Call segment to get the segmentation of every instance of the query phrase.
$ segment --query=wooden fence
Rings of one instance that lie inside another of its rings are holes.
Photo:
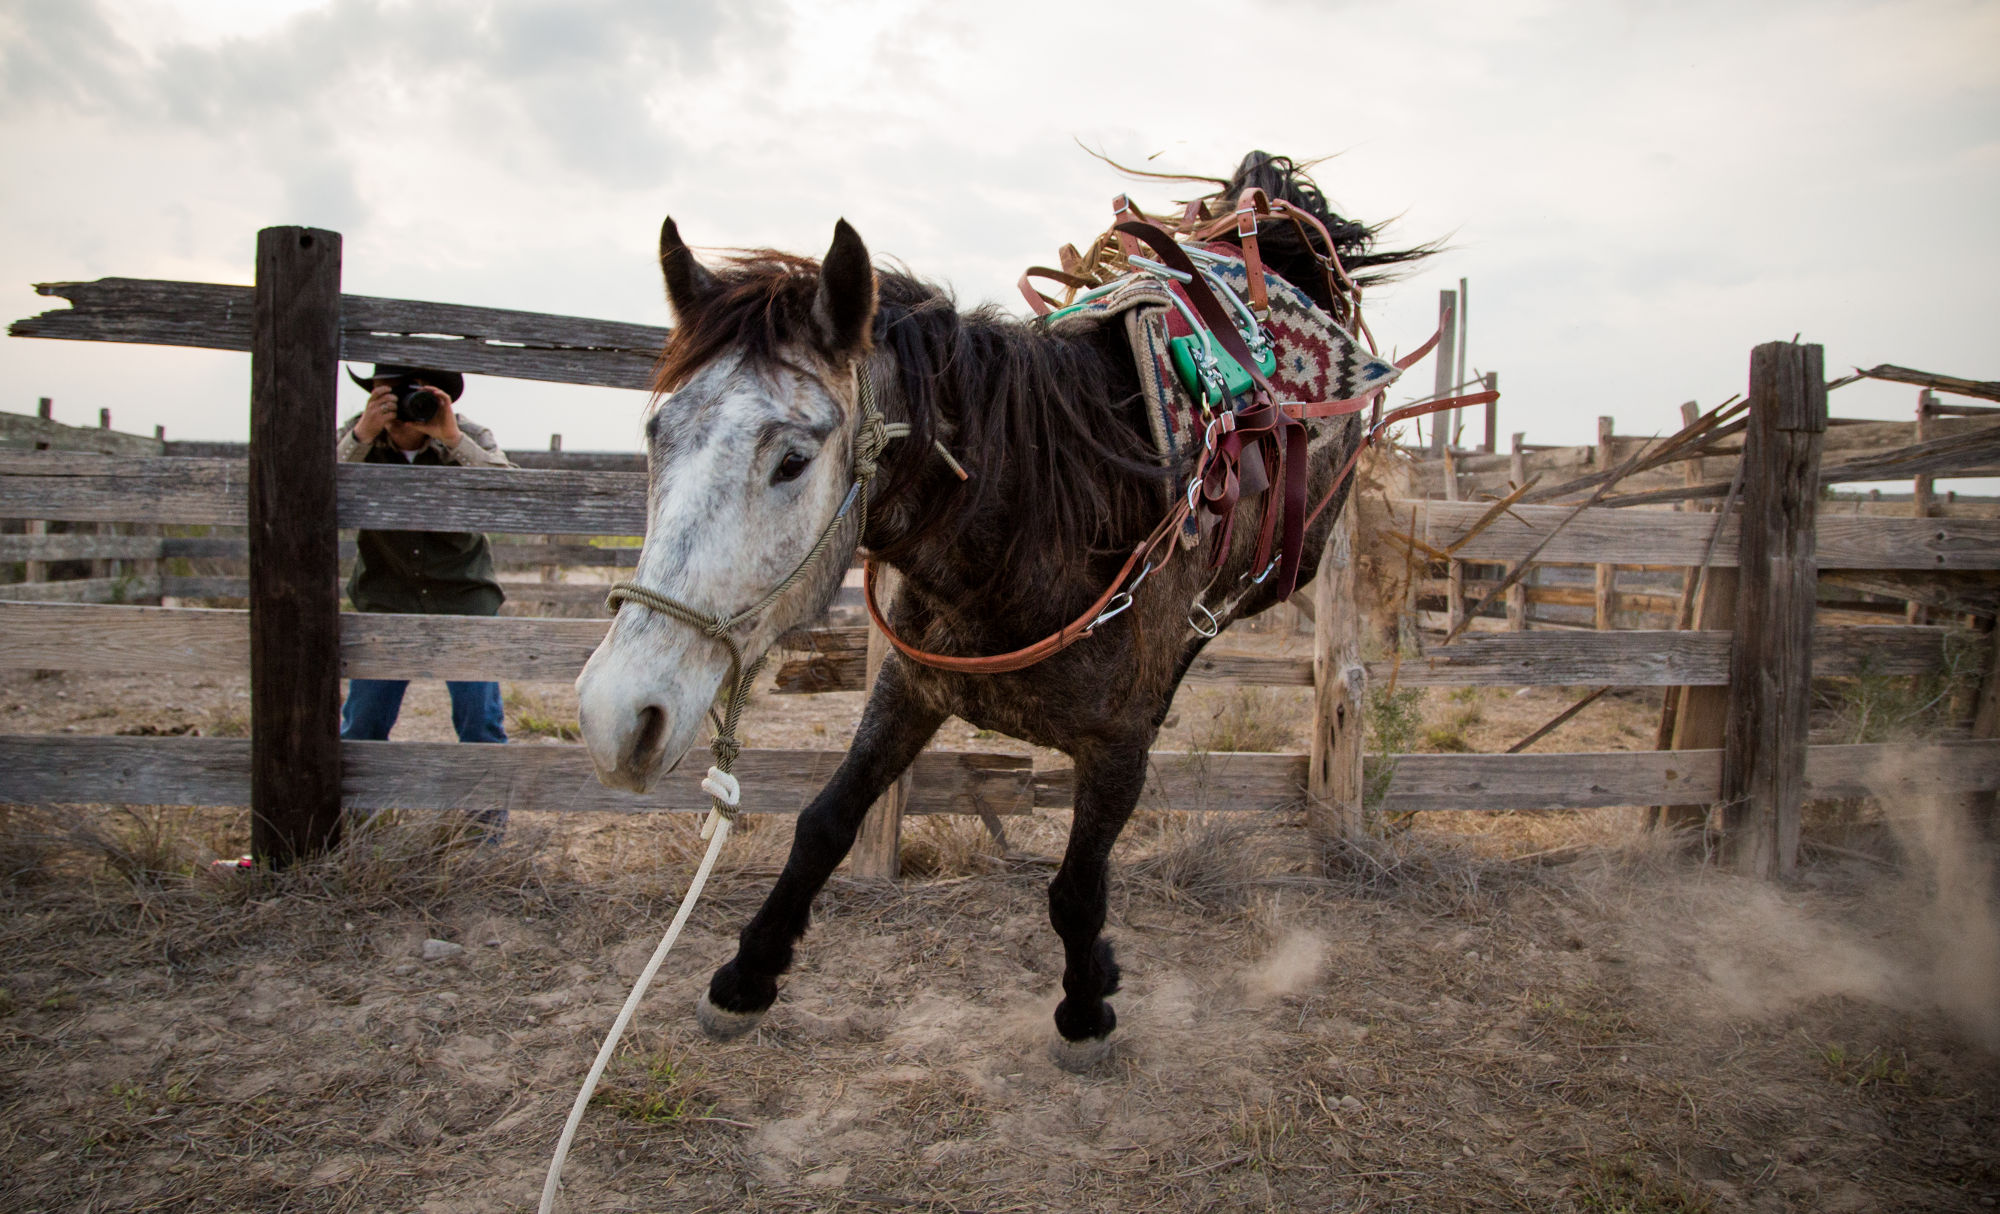
[[[405,616],[337,612],[338,528],[422,528],[579,537],[643,532],[644,476],[634,471],[565,468],[424,470],[334,464],[329,445],[337,358],[364,359],[639,389],[662,331],[605,322],[339,295],[337,234],[282,227],[260,233],[258,289],[118,280],[42,287],[78,305],[13,325],[14,334],[252,350],[252,438],[246,456],[0,451],[0,518],[247,528],[248,610],[0,601],[0,665],[128,673],[214,670],[250,662],[253,695],[250,739],[0,736],[0,803],[111,802],[250,806],[257,853],[280,862],[325,844],[343,808],[691,811],[706,807],[692,781],[671,781],[645,798],[598,786],[580,747],[338,742],[337,681],[341,676],[572,680],[606,628],[603,620]],[[1155,753],[1146,805],[1231,811],[1306,804],[1318,830],[1355,829],[1366,770],[1387,780],[1380,811],[1723,804],[1732,854],[1750,871],[1783,872],[1796,860],[1798,808],[1805,798],[1983,792],[2000,788],[2000,741],[1956,737],[1921,746],[1806,746],[1801,714],[1812,676],[1935,672],[1945,647],[1940,627],[1816,627],[1812,585],[1820,568],[1915,576],[1951,571],[1989,580],[2000,565],[2000,520],[1816,517],[1824,411],[1816,348],[1777,344],[1756,351],[1744,455],[1765,489],[1725,517],[1639,509],[1520,507],[1487,522],[1484,504],[1414,499],[1397,504],[1464,562],[1693,565],[1736,572],[1733,607],[1709,611],[1695,630],[1467,635],[1392,662],[1363,662],[1351,533],[1343,526],[1322,556],[1312,662],[1212,654],[1197,664],[1188,681],[1317,688],[1309,754]],[[1392,673],[1406,686],[1620,685],[1686,688],[1683,717],[1728,723],[1710,744],[1641,753],[1361,756],[1365,686]],[[928,751],[913,769],[906,812],[1004,815],[1069,805],[1071,771],[1011,755]],[[833,769],[838,752],[749,750],[738,767],[760,812],[795,812]],[[861,687],[867,644],[857,630],[821,629],[799,638],[778,683],[791,692]],[[1925,466],[1939,474],[1988,456],[1980,449]],[[264,487],[286,469],[282,509]],[[299,486],[301,461],[324,483]]]

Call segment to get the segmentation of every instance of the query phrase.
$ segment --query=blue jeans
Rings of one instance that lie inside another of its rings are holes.
[[[341,737],[345,740],[386,740],[398,718],[408,680],[351,679],[342,712]],[[461,743],[505,743],[504,712],[498,682],[448,681],[454,727]],[[471,816],[485,827],[487,842],[497,842],[509,816],[506,809],[476,811]]]

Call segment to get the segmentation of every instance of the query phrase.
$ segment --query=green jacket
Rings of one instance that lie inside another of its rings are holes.
[[[506,597],[495,577],[490,546],[485,536],[478,533],[362,530],[357,533],[357,555],[347,593],[357,611],[475,615],[496,615]],[[343,424],[336,453],[341,461],[432,466],[514,467],[485,428],[457,418],[463,441],[453,450],[433,438],[409,460],[382,435],[369,445],[356,440],[351,430],[359,415]]]

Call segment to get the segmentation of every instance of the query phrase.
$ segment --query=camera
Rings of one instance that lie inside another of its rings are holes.
[[[398,421],[419,424],[429,423],[437,414],[440,406],[440,396],[436,391],[407,379],[399,379],[390,385],[396,404],[396,417]]]

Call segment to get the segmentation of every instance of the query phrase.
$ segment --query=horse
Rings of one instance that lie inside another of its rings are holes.
[[[948,656],[1012,652],[1066,626],[1097,599],[1183,487],[1190,467],[1165,465],[1149,431],[1133,346],[1117,325],[1067,332],[987,306],[961,311],[947,290],[902,271],[875,267],[861,235],[841,219],[820,262],[767,249],[740,251],[713,269],[697,260],[669,217],[660,230],[659,261],[673,318],[644,426],[649,468],[647,532],[632,581],[655,597],[624,600],[577,682],[582,737],[603,784],[641,792],[684,759],[719,689],[757,662],[782,634],[823,614],[858,549],[901,575],[886,622],[909,649]],[[1097,623],[1087,638],[1024,668],[988,673],[939,668],[892,651],[880,669],[850,749],[826,785],[799,814],[787,863],[696,1005],[700,1028],[717,1040],[749,1032],[773,1004],[818,892],[850,849],[868,808],[913,761],[948,715],[1066,753],[1074,762],[1073,821],[1047,904],[1066,959],[1050,1052],[1064,1069],[1084,1071],[1111,1054],[1120,971],[1105,929],[1109,856],[1145,785],[1149,752],[1183,676],[1215,632],[1280,602],[1277,581],[1252,568],[1256,526],[1206,529],[1195,547],[1128,588],[1127,609]],[[1261,249],[1266,270],[1307,292],[1335,320],[1352,325],[1357,301],[1342,289],[1430,251],[1376,249],[1377,229],[1338,216],[1300,164],[1256,151],[1219,185],[1226,201],[1253,186],[1316,215],[1348,272],[1336,282],[1305,230],[1267,229]],[[1304,536],[1304,551],[1319,552],[1348,491],[1336,475],[1362,442],[1362,422],[1352,413],[1319,427],[1308,448],[1311,496],[1333,495]],[[1276,487],[1242,498],[1250,512]]]

